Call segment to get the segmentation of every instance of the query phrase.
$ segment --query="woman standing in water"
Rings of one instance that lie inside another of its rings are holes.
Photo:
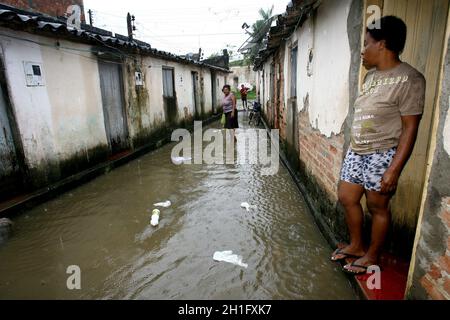
[[[224,85],[222,91],[224,94],[222,101],[223,112],[225,115],[225,129],[232,129],[232,138],[236,141],[235,132],[235,128],[239,128],[238,121],[238,117],[236,105],[236,98],[232,92],[231,94],[231,89],[230,85]]]

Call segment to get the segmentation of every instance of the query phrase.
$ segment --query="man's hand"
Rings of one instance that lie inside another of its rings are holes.
[[[387,194],[391,193],[395,191],[397,187],[400,174],[394,170],[393,171],[390,167],[389,169],[387,169],[382,178],[381,183],[381,193],[383,194]]]

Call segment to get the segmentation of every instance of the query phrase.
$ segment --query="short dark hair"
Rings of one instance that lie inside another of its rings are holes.
[[[224,85],[222,91],[226,88],[228,88],[231,92],[231,86],[229,85]]]
[[[407,33],[407,27],[405,23],[399,18],[395,16],[386,16],[374,22],[375,26],[379,24],[380,28],[374,27],[371,28],[367,27],[366,30],[371,36],[371,37],[377,41],[385,40],[387,49],[392,51],[397,54],[401,54],[403,51],[405,46]]]

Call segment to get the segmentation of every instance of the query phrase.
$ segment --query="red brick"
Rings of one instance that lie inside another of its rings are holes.
[[[24,10],[38,12],[46,14],[57,17],[62,16],[66,13],[67,9],[70,5],[77,4],[83,9],[83,0],[61,0],[57,1],[51,0],[3,0],[2,3],[8,5]],[[82,11],[82,21],[84,21],[84,14]]]
[[[449,295],[450,295],[450,278],[448,277],[446,277],[444,281],[444,283],[443,288],[445,292]]]
[[[439,258],[439,267],[442,268],[440,269],[450,274],[450,257],[446,255],[443,255],[445,256]]]
[[[428,275],[434,280],[437,280],[441,278],[442,276],[440,268],[434,263],[433,263],[429,272],[428,271]]]
[[[443,294],[435,287],[434,287],[432,291],[430,293],[430,297],[434,300],[447,300]]]
[[[441,213],[440,215],[442,220],[445,225],[446,223],[446,226],[450,228],[450,210],[446,209],[444,209]]]
[[[430,280],[427,275],[423,277],[420,282],[428,294],[431,299],[436,300],[446,300],[444,296],[437,288],[437,286],[435,282]]]
[[[446,197],[445,199],[444,197],[444,203],[448,205],[446,206],[450,206],[450,197]]]
[[[428,294],[433,290],[435,284],[431,282],[427,275],[425,275],[425,276],[421,278],[420,282],[422,286]]]

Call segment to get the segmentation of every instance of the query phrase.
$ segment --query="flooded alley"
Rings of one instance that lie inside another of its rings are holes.
[[[286,169],[281,164],[277,175],[263,177],[257,165],[174,165],[171,160],[172,143],[131,162],[14,218],[14,231],[11,238],[0,247],[0,299],[267,299],[354,299],[355,295],[348,280],[336,265],[329,261],[330,248],[315,224],[305,202]],[[229,250],[241,256],[248,268],[213,260],[213,252]],[[81,290],[68,290],[65,283],[70,275],[65,272],[70,265],[79,266],[81,271]],[[169,208],[161,208],[160,224],[156,227],[149,225],[154,203],[170,200],[172,204]],[[248,211],[240,207],[243,201],[255,206]],[[241,127],[246,116],[240,112]]]

